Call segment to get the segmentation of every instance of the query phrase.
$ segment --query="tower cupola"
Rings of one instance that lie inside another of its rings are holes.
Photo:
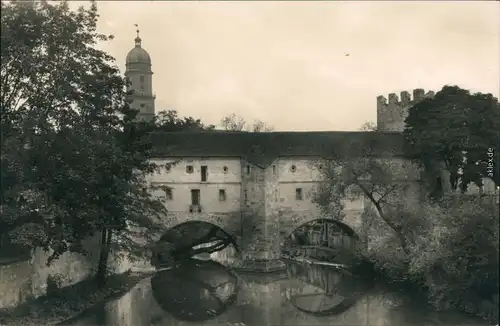
[[[128,87],[129,91],[132,91],[130,97],[131,102],[130,107],[138,111],[139,111],[138,118],[145,120],[151,120],[155,114],[155,96],[152,90],[152,77],[153,73],[151,69],[151,58],[149,54],[142,46],[142,40],[139,35],[139,30],[136,24],[137,30],[136,29],[137,37],[134,39],[135,45],[129,52],[126,57],[126,65],[125,76],[129,83]]]

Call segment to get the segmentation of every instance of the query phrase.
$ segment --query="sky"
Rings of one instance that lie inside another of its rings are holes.
[[[376,96],[420,88],[437,91],[447,84],[492,94],[498,97],[500,88],[500,4],[494,1],[396,2],[369,1],[363,2],[274,2],[228,1],[220,2],[120,1],[112,2],[98,1],[100,32],[114,35],[114,40],[100,46],[116,58],[118,66],[124,71],[126,54],[133,48],[136,34],[134,24],[138,24],[143,47],[152,56],[153,90],[156,95],[156,111],[175,108],[181,116],[192,116],[210,124],[218,124],[222,117],[234,113],[250,121],[259,118],[279,130],[357,130],[365,121],[376,121]]]

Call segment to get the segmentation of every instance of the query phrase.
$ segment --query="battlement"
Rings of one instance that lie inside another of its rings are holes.
[[[390,93],[387,98],[382,95],[377,97],[377,126],[380,131],[402,131],[404,128],[404,123],[407,116],[409,107],[426,98],[432,97],[436,94],[432,91],[425,93],[424,89],[419,88],[413,90],[413,98],[408,91],[402,91],[399,98],[396,93]]]
[[[417,88],[413,90],[413,99],[408,91],[404,91],[400,92],[400,98],[396,93],[392,93],[388,94],[388,99],[382,95],[377,97],[377,107],[392,105],[405,106],[409,105],[414,104],[428,97],[432,97],[436,94],[432,91],[428,91],[426,94],[424,89]]]

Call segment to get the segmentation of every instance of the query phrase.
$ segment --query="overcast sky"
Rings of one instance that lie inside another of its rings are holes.
[[[500,6],[498,2],[467,2],[463,1],[431,2],[368,2],[179,2],[157,1],[153,2],[99,1],[100,31],[114,35],[115,39],[103,48],[112,54],[123,71],[126,53],[134,46],[135,24],[139,25],[143,46],[152,56],[153,90],[157,95],[156,110],[174,108],[182,115],[198,117],[207,123],[217,124],[222,116],[233,112],[250,120],[259,119],[266,121],[278,130],[355,130],[367,120],[376,120],[376,96],[418,88],[438,90],[445,84],[453,84],[476,91],[490,92],[498,97],[500,86]]]

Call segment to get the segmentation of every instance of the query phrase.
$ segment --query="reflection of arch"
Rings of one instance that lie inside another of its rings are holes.
[[[187,221],[176,225],[165,232],[157,243],[156,247],[153,253],[153,258],[152,265],[157,266],[166,264],[170,265],[171,261],[175,260],[180,257],[185,258],[204,252],[209,253],[225,249],[228,245],[233,245],[238,252],[239,248],[234,237],[219,226],[209,222],[196,221]]]
[[[170,270],[159,272],[151,280],[152,290],[154,298],[161,308],[179,320],[190,321],[205,321],[220,315],[225,312],[230,305],[234,304],[239,290],[238,279],[236,275],[219,263],[212,261],[202,261],[191,259],[184,262],[180,265]]]
[[[332,315],[343,313],[353,306],[368,289],[369,284],[360,280],[354,276],[339,271],[330,267],[298,263],[291,261],[286,261],[288,277],[293,280],[298,280],[306,286],[286,289],[285,294],[290,304],[300,311],[306,313],[319,316]],[[314,305],[320,305],[312,308],[306,299],[314,297]]]

